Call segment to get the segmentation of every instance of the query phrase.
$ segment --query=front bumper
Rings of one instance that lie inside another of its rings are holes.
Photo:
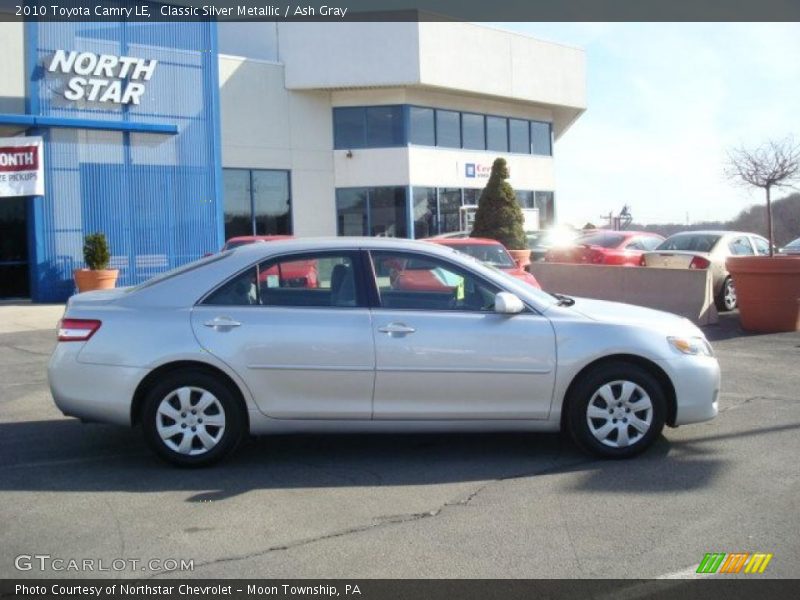
[[[147,373],[147,369],[91,364],[78,362],[77,357],[84,344],[79,342],[62,342],[57,345],[48,365],[48,379],[52,395],[56,405],[64,415],[75,417],[85,420],[131,426],[131,408],[133,396],[137,386]]]
[[[679,356],[673,359],[658,361],[671,380],[675,389],[676,407],[675,426],[712,420],[718,413],[718,404],[721,382],[721,375],[718,361],[713,357],[689,356]]]

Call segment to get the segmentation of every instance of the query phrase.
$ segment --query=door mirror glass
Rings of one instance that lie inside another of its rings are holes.
[[[495,297],[495,312],[502,314],[516,314],[521,313],[524,309],[524,305],[520,298],[514,294],[507,292],[499,292]]]

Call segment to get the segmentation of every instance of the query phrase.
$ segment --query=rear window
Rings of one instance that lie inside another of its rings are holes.
[[[624,240],[626,236],[613,233],[596,233],[580,237],[575,240],[575,244],[580,245],[588,245],[599,246],[605,248],[614,248],[620,245]]]
[[[153,277],[138,285],[127,289],[132,292],[147,288],[203,266],[219,261],[230,256],[232,252],[230,250],[205,257]]]
[[[655,250],[666,250],[705,252],[711,252],[721,237],[721,235],[709,234],[679,234],[670,237],[663,241]]]

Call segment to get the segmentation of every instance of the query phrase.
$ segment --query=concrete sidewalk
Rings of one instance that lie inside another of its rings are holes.
[[[64,312],[65,304],[35,304],[23,300],[4,303],[0,303],[0,334],[42,330],[55,330],[58,322]]]

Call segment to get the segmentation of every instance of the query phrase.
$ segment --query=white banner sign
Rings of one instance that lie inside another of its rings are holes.
[[[15,137],[11,138],[0,138],[0,197],[29,196],[39,196],[44,194],[43,142],[41,137]]]

